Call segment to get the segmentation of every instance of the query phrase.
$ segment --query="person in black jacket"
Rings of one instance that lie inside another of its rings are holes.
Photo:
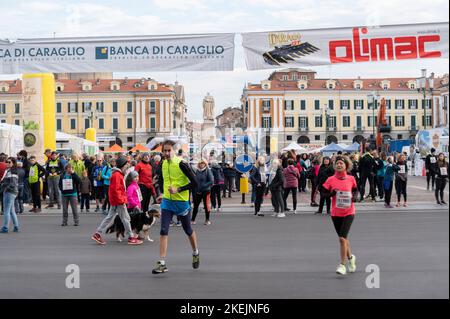
[[[264,214],[260,213],[261,206],[263,201],[263,197],[265,192],[266,187],[266,183],[267,177],[266,178],[265,159],[261,156],[255,164],[255,167],[251,170],[250,179],[252,185],[255,189],[256,196],[254,204],[255,211],[254,215],[259,216],[264,216]]]
[[[375,165],[375,161],[371,153],[369,147],[366,153],[361,157],[359,161],[360,183],[360,201],[364,200],[366,182],[369,181],[369,193],[372,199],[372,201],[376,201],[375,186],[374,181],[375,177],[374,170]]]
[[[272,216],[282,218],[286,217],[284,212],[285,210],[283,197],[282,193],[283,189],[284,179],[283,171],[281,161],[275,158],[272,162],[269,176],[267,193],[270,188],[271,193],[272,197],[271,195],[272,204],[275,210],[275,214]]]
[[[231,193],[235,184],[236,172],[231,162],[227,162],[229,163],[226,163],[223,169],[225,180],[225,182],[223,192],[223,198],[227,197],[226,196],[226,192],[228,189],[228,197],[231,198]]]
[[[333,176],[335,172],[334,171],[333,165],[331,163],[331,159],[327,156],[325,156],[322,160],[322,164],[319,169],[318,178],[318,188],[320,193],[320,197],[319,208],[317,212],[314,213],[317,214],[322,214],[324,205],[326,203],[327,210],[327,214],[330,214],[331,204],[331,198],[328,196],[324,196],[323,189],[323,185],[329,177]]]
[[[438,158],[435,169],[434,173],[436,176],[435,183],[436,181],[435,195],[435,199],[436,197],[437,204],[444,205],[447,203],[444,200],[444,190],[446,186],[447,180],[449,176],[448,174],[449,166],[448,162],[447,162],[444,153],[439,153]],[[439,198],[439,194],[440,196],[440,201]]]
[[[354,177],[357,184],[358,185],[360,184],[359,173],[359,163],[357,159],[356,158],[356,154],[351,154],[350,157],[350,159],[352,163],[352,168],[350,172],[350,176],[351,175]]]
[[[435,173],[437,170],[437,157],[435,154],[435,148],[431,148],[431,154],[427,154],[425,161],[425,165],[427,180],[427,190],[431,189],[430,188],[430,178],[431,180],[431,184],[433,192],[435,188]]]

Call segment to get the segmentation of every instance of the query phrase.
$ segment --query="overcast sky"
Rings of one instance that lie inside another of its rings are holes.
[[[337,1],[296,0],[282,1],[260,0],[144,0],[72,1],[68,0],[44,1],[0,0],[0,39],[54,37],[85,36],[183,34],[194,33],[271,31],[367,25],[376,25],[435,22],[449,22],[449,0],[406,1],[402,0],[341,0]],[[202,114],[201,107],[203,98],[208,92],[215,97],[217,116],[226,106],[238,106],[243,87],[248,82],[258,82],[267,77],[273,71],[246,71],[243,51],[241,47],[241,37],[236,35],[235,70],[231,72],[169,72],[115,73],[114,77],[151,77],[161,82],[173,83],[176,79],[185,86],[186,102],[189,108],[189,119],[200,119]],[[449,72],[449,59],[430,60],[424,61],[328,66],[314,68],[318,73],[318,77],[387,77],[420,76],[420,69],[425,68],[439,75]],[[11,79],[21,75],[0,75],[0,79]]]

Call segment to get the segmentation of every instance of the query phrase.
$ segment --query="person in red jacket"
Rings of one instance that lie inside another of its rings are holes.
[[[125,228],[125,230],[128,236],[128,245],[138,245],[144,243],[136,237],[131,229],[130,218],[127,208],[127,196],[125,186],[124,175],[129,166],[127,159],[123,156],[120,156],[116,161],[116,167],[112,169],[112,174],[110,178],[109,197],[110,204],[111,206],[108,215],[103,220],[98,228],[96,233],[90,238],[103,246],[106,242],[102,239],[101,235],[113,221],[117,213]]]
[[[151,197],[155,194],[152,178],[152,166],[151,166],[149,153],[143,153],[141,161],[135,166],[135,170],[139,175],[139,186],[143,197],[142,202],[142,208],[143,212],[147,212],[150,202]]]

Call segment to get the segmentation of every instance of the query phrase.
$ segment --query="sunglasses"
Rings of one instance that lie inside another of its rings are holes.
[[[10,161],[6,161],[7,164],[11,164],[13,162]]]

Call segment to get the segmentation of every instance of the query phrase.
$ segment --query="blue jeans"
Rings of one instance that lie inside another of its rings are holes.
[[[16,195],[8,192],[4,192],[3,195],[3,199],[4,221],[2,229],[2,230],[7,231],[8,231],[9,224],[11,217],[15,227],[18,228],[19,226],[18,219],[15,210],[14,206]]]

